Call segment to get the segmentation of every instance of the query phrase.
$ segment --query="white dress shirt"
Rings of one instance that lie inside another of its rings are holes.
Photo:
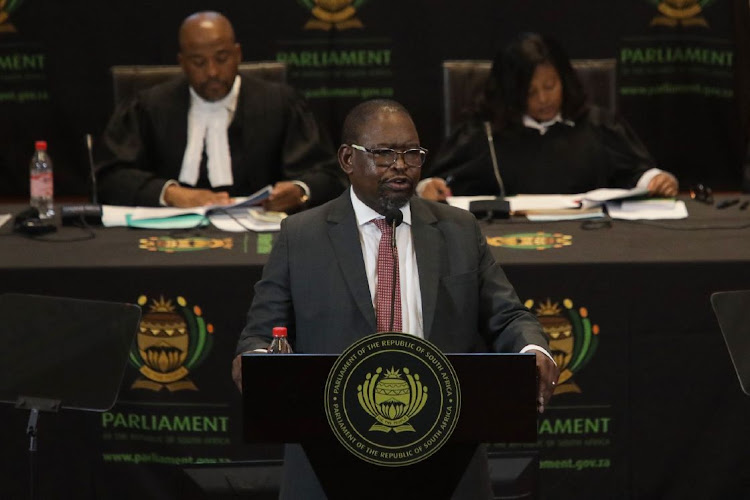
[[[403,331],[424,339],[424,329],[418,269],[411,232],[411,213],[409,203],[400,209],[403,215],[403,223],[396,228],[396,241],[398,253],[402,311],[402,325]],[[350,187],[350,195],[356,218],[370,292],[374,308],[377,286],[377,256],[381,233],[372,220],[385,217],[364,204]],[[541,351],[551,359],[551,355],[542,347],[530,343],[522,349],[521,353],[533,350]]]
[[[411,232],[411,215],[410,206],[408,202],[401,210],[403,217],[403,221],[396,229],[396,244],[398,253],[403,332],[424,338],[421,294],[418,270]],[[350,187],[351,200],[355,212],[367,277],[373,305],[375,304],[377,285],[377,259],[381,233],[373,221],[375,219],[383,219],[383,216],[362,202]]]

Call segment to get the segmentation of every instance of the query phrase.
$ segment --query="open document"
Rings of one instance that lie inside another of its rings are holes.
[[[279,231],[280,221],[287,215],[279,213],[266,213],[259,205],[270,196],[272,186],[268,185],[250,196],[233,198],[232,203],[227,205],[216,205],[186,208],[164,207],[130,207],[103,205],[102,223],[106,227],[121,226],[156,229],[182,229],[201,226],[211,223],[224,231]]]
[[[687,218],[687,211],[683,202],[672,199],[660,199],[646,198],[649,191],[645,188],[622,189],[618,188],[602,188],[579,194],[562,194],[556,195],[522,194],[507,197],[512,215],[523,215],[532,221],[572,220],[605,217],[604,207],[613,218],[634,219]],[[465,196],[461,197],[449,197],[447,201],[451,205],[468,210],[471,202],[496,199],[491,196]]]
[[[510,210],[513,215],[525,215],[529,220],[536,221],[571,220],[589,218],[604,217],[604,212],[600,206],[591,207],[584,209],[581,202],[582,195],[517,195],[504,198],[510,204]],[[472,201],[493,200],[496,197],[484,196],[468,196],[464,197],[451,197],[447,200],[450,205],[469,210]]]

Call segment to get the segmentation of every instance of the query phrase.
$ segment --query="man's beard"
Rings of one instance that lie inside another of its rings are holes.
[[[381,213],[386,213],[392,210],[401,208],[407,204],[414,193],[414,190],[411,190],[407,193],[394,194],[381,185],[378,191],[378,205],[381,210],[378,211]]]

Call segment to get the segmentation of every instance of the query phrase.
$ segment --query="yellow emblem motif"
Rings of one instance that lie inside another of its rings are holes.
[[[699,15],[702,11],[703,7],[712,0],[659,0],[657,8],[661,15],[655,16],[651,22],[651,26],[660,26],[674,27],[680,24],[684,26],[697,26],[708,27],[708,24],[704,17]]]
[[[380,423],[370,426],[370,431],[395,432],[414,431],[413,426],[407,422],[422,410],[427,401],[427,387],[423,386],[418,374],[412,375],[407,367],[402,369],[407,380],[402,379],[398,370],[390,368],[381,379],[382,368],[378,367],[374,376],[367,372],[365,383],[357,387],[359,403],[365,411]]]
[[[429,342],[413,335],[393,332],[382,332],[362,338],[343,351],[332,366],[327,379],[324,394],[325,413],[332,433],[344,448],[362,460],[379,466],[396,467],[418,463],[438,451],[450,438],[459,418],[461,406],[461,393],[458,378],[448,358]]]
[[[560,370],[560,375],[554,394],[573,392],[580,393],[581,390],[572,377],[589,362],[595,353],[598,345],[599,326],[591,323],[587,309],[581,306],[577,311],[573,306],[573,302],[567,298],[562,301],[564,309],[557,302],[553,302],[548,298],[546,302],[540,303],[534,311],[538,318],[548,339],[551,353]],[[525,304],[530,310],[534,305],[534,300],[527,300]]]
[[[23,0],[0,0],[0,33],[14,33],[18,31],[13,24],[9,21],[11,12],[12,13],[22,4]]]
[[[178,252],[195,251],[223,248],[230,251],[233,247],[233,242],[232,238],[208,238],[204,237],[174,238],[166,236],[152,236],[152,237],[140,239],[139,246],[140,249],[156,252],[174,253]]]
[[[199,390],[194,382],[187,377],[191,369],[201,363],[212,346],[213,326],[203,321],[201,309],[197,306],[190,309],[183,297],[177,297],[177,306],[161,297],[151,301],[150,311],[143,316],[136,339],[136,347],[130,352],[130,361],[145,378],[136,379],[131,386],[132,389],[147,389],[155,391],[166,389],[170,391],[191,390]],[[139,297],[138,304],[144,307],[149,300],[145,295]]]
[[[299,0],[303,5],[309,9],[314,18],[307,21],[303,29],[310,30],[314,29],[328,31],[334,28],[340,30],[365,27],[362,23],[356,16],[356,12],[358,7],[363,4],[365,0]]]
[[[486,238],[488,245],[496,247],[502,247],[523,250],[538,250],[557,249],[573,245],[572,235],[567,235],[560,233],[549,233],[540,231],[533,233],[517,233],[498,236],[489,236]]]

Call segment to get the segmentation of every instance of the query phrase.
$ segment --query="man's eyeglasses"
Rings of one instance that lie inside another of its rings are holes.
[[[709,204],[713,204],[714,200],[713,195],[711,188],[703,184],[698,184],[691,187],[689,191],[691,199],[705,203]]]
[[[428,150],[424,148],[414,148],[403,151],[397,151],[390,148],[368,148],[355,144],[349,145],[355,149],[372,154],[375,165],[379,167],[389,167],[396,163],[399,155],[403,158],[404,163],[409,167],[420,168],[424,163]]]

